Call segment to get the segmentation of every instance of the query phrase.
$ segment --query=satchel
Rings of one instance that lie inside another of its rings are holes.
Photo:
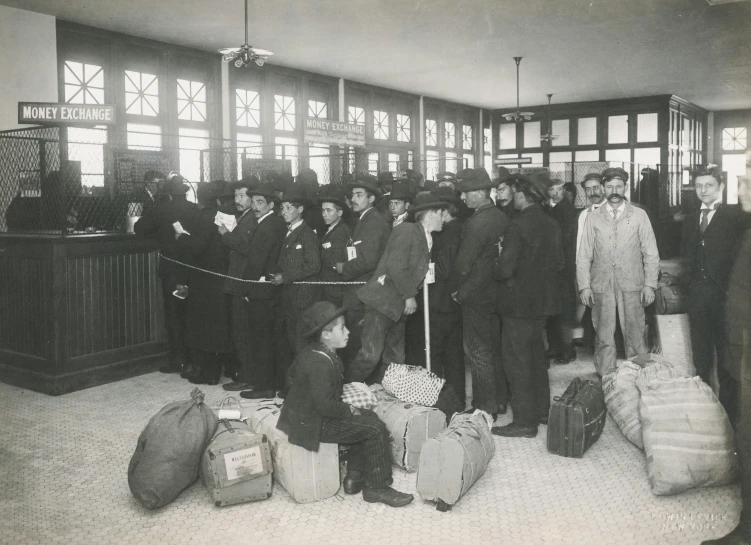
[[[547,447],[549,452],[567,457],[581,458],[588,449],[595,443],[602,433],[606,420],[607,410],[601,385],[596,382],[576,377],[562,395],[554,398],[554,402],[550,408],[547,441]]]
[[[343,392],[341,398],[343,402],[359,409],[371,409],[379,402],[375,395],[366,384],[359,382],[351,382],[343,385]]]
[[[385,390],[402,401],[430,407],[436,403],[445,381],[433,373],[421,367],[391,363],[385,373],[382,383]]]

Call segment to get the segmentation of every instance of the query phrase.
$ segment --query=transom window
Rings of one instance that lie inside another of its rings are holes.
[[[397,114],[396,118],[397,124],[397,141],[402,142],[411,142],[411,121],[410,116],[407,115]]]
[[[451,148],[455,147],[456,143],[455,138],[456,132],[454,123],[446,122],[444,125],[444,147]]]
[[[125,88],[126,110],[127,114],[150,116],[155,117],[159,115],[159,88],[157,76],[150,74],[125,70]]]
[[[325,102],[321,102],[313,100],[308,100],[308,117],[317,118],[327,118],[327,105]]]
[[[468,125],[462,125],[462,148],[466,150],[471,150],[473,146],[472,126]]]
[[[98,66],[70,61],[65,61],[64,68],[65,103],[90,104],[104,104],[104,75],[102,67]]]
[[[260,127],[260,97],[258,92],[244,89],[236,89],[236,124],[243,127],[256,128]]]
[[[436,120],[426,119],[426,146],[437,146],[437,125]]]
[[[205,83],[179,79],[177,81],[177,99],[178,119],[182,120],[197,121],[201,122],[206,121],[207,103]]]
[[[294,131],[296,127],[295,106],[295,99],[292,97],[281,95],[274,95],[275,127],[277,130],[288,131]]]
[[[365,113],[364,108],[359,107],[355,106],[348,106],[348,122],[359,125],[365,125]]]
[[[389,137],[389,118],[388,113],[383,111],[375,110],[373,114],[374,122],[373,120],[374,128],[374,138],[381,140],[387,140]]]
[[[722,145],[724,151],[741,151],[747,149],[747,129],[743,127],[735,127],[733,128],[724,128],[722,134]]]

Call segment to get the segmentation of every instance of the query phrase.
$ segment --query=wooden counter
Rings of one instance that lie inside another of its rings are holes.
[[[52,395],[57,395],[152,371],[161,364],[166,353],[160,283],[157,273],[156,243],[126,234],[97,234],[62,237],[58,236],[0,234],[0,381]]]

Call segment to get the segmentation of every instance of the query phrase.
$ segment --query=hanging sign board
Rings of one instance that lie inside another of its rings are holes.
[[[532,157],[525,157],[523,158],[499,158],[495,160],[495,165],[502,165],[513,164],[511,165],[520,164],[532,164]]]
[[[304,117],[304,141],[310,143],[317,143],[331,145],[365,146],[365,126],[351,123],[347,123],[324,119]]]
[[[18,124],[43,124],[88,125],[92,126],[103,125],[115,125],[115,105],[65,104],[38,102],[18,102]]]

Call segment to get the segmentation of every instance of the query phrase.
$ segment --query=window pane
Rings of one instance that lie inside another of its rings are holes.
[[[638,170],[645,166],[653,168],[657,166],[660,162],[660,148],[636,148],[634,151],[634,163],[639,166]]]
[[[733,128],[725,128],[722,132],[722,147],[723,151],[739,151],[746,150],[747,146],[747,129],[742,127],[737,127]]]
[[[492,156],[490,155],[485,155],[483,165],[489,176],[493,176],[493,165]]]
[[[294,131],[296,127],[295,104],[295,99],[292,97],[281,95],[274,95],[274,102],[275,124],[275,130],[288,131]]]
[[[489,148],[492,133],[490,128],[484,128],[483,131],[483,143],[487,151]]]
[[[648,113],[646,114],[638,114],[637,119],[637,142],[656,142],[658,139],[658,113]]]
[[[258,134],[240,133],[239,131],[236,136],[237,158],[237,178],[240,179],[245,176],[242,169],[242,162],[244,157],[249,158],[262,158],[262,136]]]
[[[523,126],[524,132],[524,148],[537,148],[541,147],[541,143],[540,139],[541,133],[541,124],[538,120],[533,122],[525,122]]]
[[[88,104],[102,104],[104,101],[104,83],[103,70],[101,66],[80,63],[69,61],[65,61],[64,66],[64,80],[65,100],[67,103]]]
[[[329,146],[314,144],[310,144],[309,149],[309,164],[311,169],[316,172],[318,179],[319,185],[325,185],[329,183],[331,178],[330,167],[330,151]]]
[[[235,114],[237,126],[253,128],[258,128],[260,125],[260,98],[258,92],[242,89],[236,89],[236,114]]]
[[[452,152],[447,152],[445,155],[445,170],[449,172],[455,173],[458,171],[457,164],[457,154]]]
[[[127,145],[129,149],[142,149],[161,150],[161,126],[149,125],[127,123]]]
[[[126,114],[149,116],[153,117],[159,115],[159,94],[158,79],[155,75],[125,70],[125,92]]]
[[[555,163],[568,163],[572,162],[572,152],[568,151],[569,152],[551,152],[549,155],[549,161],[551,165]]]
[[[410,116],[399,114],[397,114],[397,141],[404,142],[411,142],[411,121]]]
[[[594,162],[599,161],[599,150],[589,150],[587,151],[579,151],[575,152],[575,162]]]
[[[552,120],[552,134],[558,137],[553,142],[552,146],[568,146],[570,141],[569,131],[570,133],[570,122],[567,118],[563,120]]]
[[[500,124],[499,139],[499,149],[514,149],[517,147],[516,140],[516,124],[503,123]]]
[[[578,119],[578,136],[577,141],[578,145],[593,145],[597,143],[597,119],[593,117],[589,118],[582,118]]]
[[[290,161],[291,173],[293,176],[297,176],[299,164],[298,161],[298,154],[297,139],[293,138],[277,137],[275,139],[275,151],[276,159]]]
[[[368,154],[368,172],[373,175],[377,175],[379,171],[379,154],[372,152]]]
[[[621,115],[619,116],[610,116],[608,119],[608,143],[611,144],[628,143],[628,115]]]
[[[436,120],[426,119],[426,146],[437,146],[437,124]]]
[[[439,154],[437,151],[430,151],[430,150],[426,152],[426,180],[435,180],[437,175],[440,171]]]
[[[67,129],[68,139],[67,147],[69,160],[80,161],[81,165],[82,185],[104,187],[104,146],[107,142],[107,131],[105,126],[92,129],[86,128],[75,128],[71,127]]]
[[[315,118],[327,118],[327,103],[312,100],[308,100],[308,117]]]
[[[209,148],[209,131],[201,129],[178,128],[179,156],[179,170],[181,175],[187,180],[194,183],[202,181],[201,170],[201,150],[205,150]]]
[[[610,149],[605,151],[605,161],[612,163],[617,163],[609,165],[612,167],[617,167],[626,168],[623,163],[629,163],[631,160],[631,153],[630,149]]]
[[[445,122],[444,125],[444,147],[448,148],[452,148],[456,147],[456,134],[455,123]]]
[[[468,125],[462,125],[462,149],[469,150],[473,150],[473,141],[472,126]]]
[[[400,158],[399,154],[389,153],[388,156],[388,170],[396,175],[400,170]]]
[[[728,204],[738,204],[738,176],[745,175],[746,169],[746,159],[744,154],[722,154],[722,170],[727,173],[727,200]]]
[[[523,164],[521,168],[539,167],[543,166],[543,153],[523,153],[520,157],[530,157],[532,160],[532,162],[528,164]]]
[[[474,168],[474,155],[470,154],[464,154],[463,157],[464,163],[462,168]]]
[[[374,139],[387,140],[389,137],[389,116],[387,112],[375,110],[373,114],[373,121]]]
[[[365,116],[364,109],[359,107],[353,106],[348,106],[348,122],[359,125],[365,125]]]
[[[179,79],[177,81],[177,91],[178,119],[185,120],[197,121],[201,122],[206,121],[206,100],[205,83]]]

